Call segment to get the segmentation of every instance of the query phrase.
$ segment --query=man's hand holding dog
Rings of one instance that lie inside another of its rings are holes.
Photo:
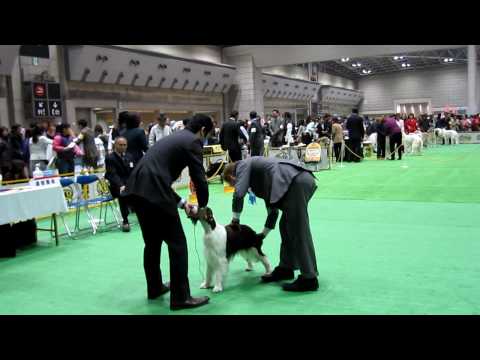
[[[186,203],[184,209],[185,207],[185,212],[187,216],[188,217],[194,219],[206,219],[206,208],[200,208],[200,209],[195,205],[190,204]]]

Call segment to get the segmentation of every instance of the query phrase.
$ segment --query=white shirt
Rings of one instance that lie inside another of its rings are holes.
[[[404,133],[404,120],[400,119],[396,121],[398,125],[401,129],[402,133]]]
[[[241,128],[240,129],[242,133],[245,137],[247,140],[248,143],[249,136],[247,131],[243,125],[239,127]],[[244,143],[244,139],[240,139],[243,141]]]
[[[315,122],[311,121],[313,122],[311,122],[307,125],[306,130],[308,132],[312,135],[315,133],[315,127],[316,129]]]
[[[149,144],[150,148],[152,146],[161,139],[171,134],[171,130],[170,126],[167,125],[166,124],[162,130],[158,124],[155,124],[151,129],[149,137]]]
[[[33,143],[33,138],[30,138],[29,142],[30,154],[30,160],[44,160],[49,161],[49,152],[51,155],[52,149],[52,145],[53,141],[45,136],[39,136],[37,143]]]
[[[288,145],[294,142],[293,135],[292,136],[292,131],[293,125],[290,123],[287,124],[287,129],[286,133],[285,140]]]
[[[97,137],[94,139],[96,147],[98,151],[99,157],[98,156],[97,166],[103,166],[105,163],[105,148],[102,140],[98,137]]]

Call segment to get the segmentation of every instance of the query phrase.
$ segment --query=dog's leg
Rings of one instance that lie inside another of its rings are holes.
[[[259,259],[262,263],[265,268],[265,274],[270,274],[272,272],[272,268],[270,263],[267,257],[268,256],[260,256]]]
[[[252,252],[256,257],[263,265],[265,268],[266,273],[264,274],[270,274],[272,271],[271,265],[267,257],[268,256],[261,256],[257,249],[252,249]]]
[[[206,276],[205,280],[200,286],[201,289],[207,289],[212,288],[213,269],[211,265],[207,264]]]
[[[251,260],[250,259],[246,259],[247,265],[247,269],[246,267],[245,271],[253,271],[253,265]]]
[[[219,266],[215,274],[215,285],[213,289],[214,294],[215,293],[222,292],[223,290],[223,281],[228,271],[228,261],[227,259],[223,259],[219,261]]]

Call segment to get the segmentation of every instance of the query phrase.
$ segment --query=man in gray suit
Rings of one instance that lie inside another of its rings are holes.
[[[301,274],[294,282],[283,286],[284,291],[310,291],[318,289],[316,257],[310,229],[308,211],[308,203],[316,189],[315,178],[310,171],[292,162],[275,158],[251,157],[246,159],[227,165],[224,172],[224,178],[230,185],[235,187],[232,205],[233,217],[231,225],[235,228],[239,225],[245,195],[249,192],[260,198],[264,199],[268,214],[263,233],[263,238],[275,227],[280,209],[282,213],[280,221],[281,248],[280,255],[280,263],[271,274],[262,276],[262,282],[273,282],[294,279],[294,270],[299,269]]]
[[[282,146],[283,142],[282,143],[284,128],[284,124],[283,126],[284,121],[280,116],[279,110],[275,109],[272,112],[272,116],[270,126],[270,130],[272,134],[272,138],[271,141],[272,147],[278,147]]]

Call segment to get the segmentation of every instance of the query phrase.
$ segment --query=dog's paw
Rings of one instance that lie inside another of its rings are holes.
[[[200,285],[200,289],[207,289],[212,288],[212,286],[206,282],[204,282]]]
[[[212,291],[215,293],[218,293],[223,291],[223,287],[221,286],[215,286]]]

